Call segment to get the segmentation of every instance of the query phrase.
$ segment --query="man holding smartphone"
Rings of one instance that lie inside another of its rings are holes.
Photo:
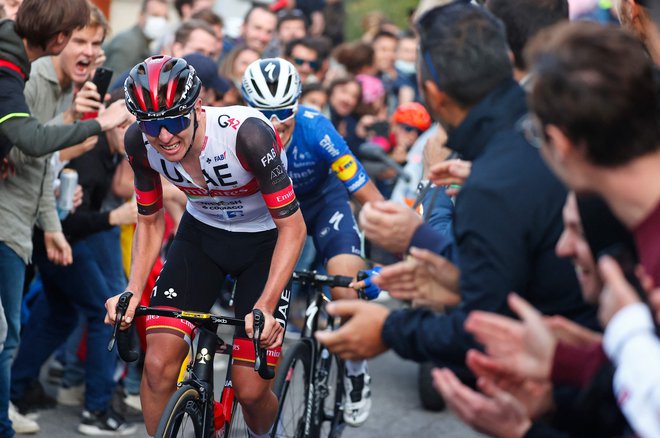
[[[80,307],[89,328],[87,377],[88,381],[85,408],[88,412],[108,412],[114,386],[113,375],[116,358],[105,349],[105,341],[109,335],[103,322],[105,296],[102,285],[93,283],[97,270],[83,269],[84,263],[90,263],[92,258],[81,255],[79,241],[71,247],[65,238],[55,209],[52,184],[55,172],[51,163],[51,154],[36,158],[29,157],[16,147],[10,153],[10,159],[20,171],[0,183],[0,218],[5,225],[0,233],[0,241],[15,252],[25,263],[33,256],[32,238],[34,213],[38,211],[39,227],[44,230],[44,238],[38,232],[35,239],[34,258],[38,263],[45,285],[48,272],[61,272],[56,288],[46,286],[48,304],[57,296],[58,303],[66,303],[65,297],[75,294],[76,298],[68,301],[70,310]],[[108,29],[105,18],[96,6],[90,5],[85,26],[72,31],[69,41],[58,56],[40,58],[32,64],[30,79],[25,86],[25,98],[31,114],[40,122],[52,125],[72,125],[84,112],[100,110],[102,97],[96,91],[96,86],[89,82]],[[9,372],[11,362],[7,362],[7,374],[11,379],[11,395],[8,384],[6,397],[12,399],[21,413],[44,406],[43,399],[40,406],[27,402],[26,394],[38,383],[39,368],[57,346],[53,341],[66,338],[66,330],[76,325],[71,322],[71,327],[60,323],[57,329],[35,333],[37,326],[29,325],[22,334],[29,341],[21,343],[17,357],[25,350],[31,359],[15,361],[16,366]],[[20,311],[12,306],[15,301],[19,307],[23,281],[13,291],[15,300],[2,298],[11,328],[16,327],[15,339],[11,329],[7,344],[13,355],[16,351]],[[89,414],[82,420],[86,427],[82,432],[111,432],[119,434],[135,431],[120,420],[111,428]],[[61,162],[66,162],[94,148],[99,138],[93,135],[80,144],[57,153]],[[9,414],[17,433],[33,433],[39,430],[37,423],[13,411]],[[99,231],[111,226],[116,214],[106,214],[94,220],[88,217],[84,224],[93,225]],[[75,275],[76,270],[85,271],[85,282]],[[103,273],[112,264],[108,256]],[[57,265],[68,265],[65,271],[59,271]],[[55,252],[58,258],[41,256]],[[75,102],[73,102],[74,92],[81,87]],[[96,253],[105,254],[98,246]],[[68,236],[73,233],[65,227]],[[71,284],[74,278],[78,280],[76,284]]]

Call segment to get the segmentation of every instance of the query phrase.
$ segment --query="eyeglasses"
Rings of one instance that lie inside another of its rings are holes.
[[[275,109],[258,109],[269,121],[276,117],[277,123],[283,123],[291,119],[295,116],[297,107],[287,107],[289,108]]]
[[[138,120],[138,126],[141,131],[150,136],[155,137],[159,135],[162,128],[165,128],[171,135],[176,135],[190,126],[192,112],[185,115],[158,119],[146,120]]]
[[[527,114],[520,119],[516,124],[517,131],[521,133],[530,144],[539,150],[544,142],[544,129],[540,121],[533,114]]]
[[[320,61],[316,60],[317,61],[308,60],[300,58],[294,57],[293,60],[296,65],[301,66],[305,64],[308,64],[312,70],[317,71],[320,67]]]

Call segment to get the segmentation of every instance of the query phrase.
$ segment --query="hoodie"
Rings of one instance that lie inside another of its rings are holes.
[[[44,126],[35,118],[31,116],[24,94],[25,83],[29,79],[30,71],[30,62],[21,37],[16,33],[15,24],[12,20],[5,19],[0,22],[0,160],[4,159],[11,148],[15,146],[29,156],[41,156],[60,149],[80,143],[90,136],[101,134],[101,126],[95,119],[75,123],[71,125]]]

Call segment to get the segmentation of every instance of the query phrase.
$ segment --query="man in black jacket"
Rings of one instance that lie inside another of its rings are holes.
[[[43,56],[59,54],[67,44],[73,31],[86,25],[89,18],[89,7],[86,0],[64,0],[56,2],[44,0],[25,0],[17,12],[16,21],[4,20],[0,22],[0,160],[4,159],[12,146],[16,146],[27,155],[38,156],[80,143],[89,137],[100,133],[128,121],[128,113],[120,102],[99,115],[97,119],[79,122],[72,125],[44,126],[36,118],[31,117],[23,92],[26,82],[29,78],[31,62]]]
[[[561,209],[567,192],[543,163],[538,153],[519,132],[516,125],[526,113],[525,93],[513,79],[504,30],[500,22],[483,9],[462,1],[428,11],[421,19],[418,26],[421,38],[420,67],[422,89],[429,107],[448,132],[448,146],[473,163],[471,174],[457,196],[454,229],[461,271],[459,286],[462,302],[454,311],[441,316],[422,309],[389,311],[384,307],[370,303],[333,303],[328,307],[330,312],[351,319],[335,333],[318,333],[316,337],[345,358],[371,357],[391,348],[404,358],[431,362],[454,369],[462,377],[469,379],[470,375],[464,364],[467,349],[476,347],[473,339],[464,331],[463,324],[469,312],[475,308],[509,315],[505,296],[514,290],[546,314],[560,314],[584,324],[595,326],[595,313],[582,300],[574,272],[568,261],[558,259],[554,253],[554,246],[561,232]]]

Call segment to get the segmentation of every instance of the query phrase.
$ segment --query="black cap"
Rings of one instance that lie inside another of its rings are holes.
[[[194,68],[204,87],[213,89],[222,96],[229,90],[230,86],[229,82],[218,74],[218,65],[210,57],[197,53],[193,53],[182,57]]]

